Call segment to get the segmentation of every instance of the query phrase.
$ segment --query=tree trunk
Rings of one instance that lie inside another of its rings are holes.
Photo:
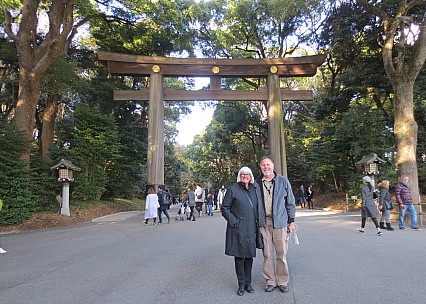
[[[397,144],[397,155],[396,164],[399,176],[407,175],[411,180],[411,187],[414,203],[419,203],[418,170],[417,171],[416,152],[417,142],[418,126],[414,118],[413,91],[413,84],[399,79],[394,85],[395,103],[394,120],[394,132]]]
[[[42,78],[42,75],[31,72],[21,66],[19,74],[19,87],[18,98],[14,117],[17,128],[23,131],[26,139],[30,141],[34,138],[34,124],[36,109],[40,96],[40,90]],[[20,157],[23,160],[29,160],[30,156],[30,149],[25,150]]]
[[[40,139],[42,162],[45,164],[49,165],[53,162],[49,154],[49,149],[54,142],[54,130],[56,117],[58,106],[59,94],[53,94],[48,96],[47,102],[42,114],[42,122],[41,141]]]

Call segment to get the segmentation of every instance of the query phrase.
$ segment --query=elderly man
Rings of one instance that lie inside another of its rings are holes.
[[[288,249],[288,233],[295,231],[295,224],[294,224],[296,209],[295,200],[290,183],[286,177],[278,175],[274,171],[274,165],[272,161],[269,157],[263,157],[260,163],[260,168],[263,175],[257,180],[262,189],[262,201],[259,205],[259,224],[260,230],[264,239],[264,245],[263,254],[264,258],[263,267],[263,275],[266,281],[266,285],[265,292],[272,292],[277,286],[281,292],[288,292],[289,272],[286,256]],[[276,263],[274,263],[274,250],[276,255]]]

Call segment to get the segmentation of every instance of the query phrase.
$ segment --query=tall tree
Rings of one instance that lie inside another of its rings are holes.
[[[83,16],[95,11],[92,2],[76,0],[57,0],[53,1],[39,0],[28,0],[16,1],[0,0],[0,4],[5,22],[5,30],[9,38],[15,43],[19,62],[19,86],[18,97],[14,119],[18,128],[23,131],[25,138],[29,140],[33,138],[34,126],[37,105],[39,101],[42,83],[44,74],[53,64],[58,59],[64,57],[79,27],[89,20]],[[24,160],[29,160],[31,151],[27,148],[20,157]],[[46,29],[43,28],[43,21],[47,21]]]
[[[385,70],[394,92],[394,131],[397,142],[397,158],[396,163],[399,176],[406,175],[410,177],[412,181],[413,198],[417,204],[419,200],[418,174],[416,156],[418,126],[414,116],[413,92],[416,79],[426,60],[426,4],[424,0],[397,0],[382,1],[354,0],[380,20],[383,30],[383,38],[382,57]]]

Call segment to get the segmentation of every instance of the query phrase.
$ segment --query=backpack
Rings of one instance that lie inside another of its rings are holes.
[[[170,195],[167,191],[163,191],[162,196],[163,204],[168,205],[170,204]]]

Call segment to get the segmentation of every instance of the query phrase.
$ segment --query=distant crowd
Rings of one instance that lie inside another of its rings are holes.
[[[209,216],[213,216],[213,210],[220,210],[224,198],[227,190],[223,184],[220,189],[213,190],[210,184],[204,188],[199,184],[189,185],[187,190],[182,197],[176,196],[172,196],[168,190],[163,186],[159,186],[157,194],[152,186],[149,188],[146,200],[145,213],[145,220],[144,222],[147,226],[151,218],[154,226],[155,225],[163,223],[162,215],[164,214],[169,224],[171,218],[169,212],[171,205],[178,205],[178,214],[175,218],[175,220],[189,220],[196,221],[195,213],[197,212],[199,218],[203,212],[204,213]]]

